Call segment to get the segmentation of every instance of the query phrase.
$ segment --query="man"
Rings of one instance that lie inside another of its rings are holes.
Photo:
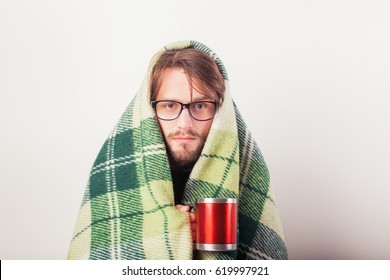
[[[189,206],[180,205],[184,189],[190,173],[202,150],[210,129],[214,115],[223,101],[223,96],[225,89],[223,77],[216,64],[208,54],[196,49],[188,48],[186,49],[168,51],[161,55],[153,69],[151,83],[152,104],[155,110],[167,149],[172,176],[176,208],[182,211],[189,211]],[[195,214],[190,213],[192,236],[195,240]]]
[[[247,129],[230,96],[227,75],[222,63],[212,51],[198,42],[188,41],[170,44],[155,55],[151,62],[147,76],[142,87],[103,146],[93,166],[69,252],[69,258],[110,259],[282,259],[287,257],[283,234],[269,184],[268,171],[258,148]],[[189,211],[196,199],[204,197],[228,197],[237,198],[239,203],[239,244],[237,252],[208,252],[193,250],[192,245],[195,239],[195,214]]]

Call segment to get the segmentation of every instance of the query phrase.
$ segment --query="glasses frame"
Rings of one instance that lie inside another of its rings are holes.
[[[185,104],[178,101],[172,100],[154,100],[156,101],[151,101],[151,104],[155,111],[157,117],[162,120],[167,121],[172,121],[178,118],[181,114],[184,108],[187,108],[189,113],[192,118],[198,121],[207,121],[213,118],[215,115],[217,107],[217,103],[215,100],[211,101],[208,100],[204,101],[198,101],[187,103]],[[181,105],[181,108],[179,113],[176,118],[170,119],[165,119],[158,116],[157,110],[156,108],[158,103],[160,103],[161,102],[173,102],[177,103]],[[193,103],[210,103],[214,104],[214,111],[212,117],[209,118],[204,120],[200,120],[194,117],[191,112],[190,108],[191,104],[195,104]]]

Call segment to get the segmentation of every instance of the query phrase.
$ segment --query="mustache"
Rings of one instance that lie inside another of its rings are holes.
[[[178,130],[168,134],[168,137],[185,136],[201,137],[200,136],[200,134],[199,134],[190,128],[191,129],[183,130]]]

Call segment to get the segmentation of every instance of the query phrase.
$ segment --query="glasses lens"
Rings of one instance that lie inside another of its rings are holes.
[[[201,101],[199,102],[195,102],[191,103],[190,108],[191,115],[196,119],[199,120],[206,120],[210,119],[214,116],[215,108],[215,104],[212,102],[205,101]]]
[[[177,102],[173,101],[161,101],[156,104],[156,112],[159,118],[167,120],[172,120],[176,118],[177,118],[180,113],[181,109],[181,104]]]

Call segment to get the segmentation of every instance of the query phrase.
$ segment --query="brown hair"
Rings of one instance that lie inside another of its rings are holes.
[[[185,48],[187,49],[171,50],[164,52],[153,67],[151,78],[151,100],[154,100],[161,86],[165,70],[169,68],[176,69],[183,69],[186,74],[192,89],[193,88],[205,95],[217,100],[217,108],[222,104],[224,98],[225,86],[223,77],[215,61],[207,54],[199,50],[191,48]]]

